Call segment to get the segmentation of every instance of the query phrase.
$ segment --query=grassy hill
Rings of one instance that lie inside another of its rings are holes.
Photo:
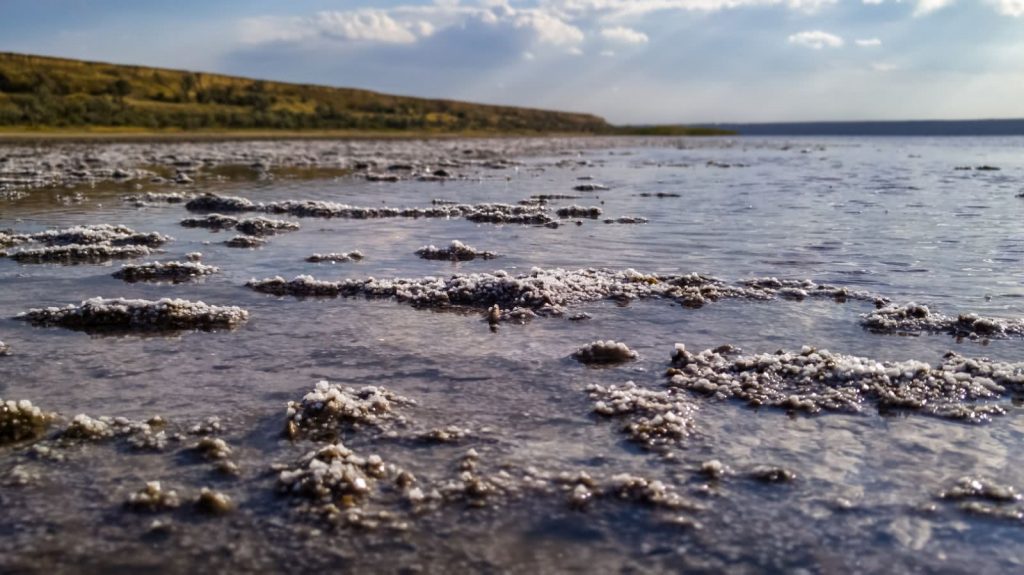
[[[364,90],[274,82],[214,74],[121,65],[0,52],[0,132],[70,132],[81,131],[118,133],[143,132],[198,132],[289,133],[468,134],[630,133],[629,127],[613,127],[599,117],[592,115],[389,95]],[[687,128],[673,127],[673,135],[685,134]]]

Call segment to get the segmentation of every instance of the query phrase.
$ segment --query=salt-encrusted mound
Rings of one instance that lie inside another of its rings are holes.
[[[228,196],[221,196],[210,193],[205,194],[192,198],[185,204],[185,208],[190,211],[207,212],[234,212],[255,211],[259,210],[262,204],[255,204],[251,201],[244,198]]]
[[[645,218],[641,217],[623,216],[616,219],[605,219],[603,223],[610,224],[646,224],[649,220]]]
[[[903,306],[890,305],[862,316],[861,323],[867,329],[882,333],[901,333],[920,332],[947,333],[956,337],[979,338],[999,338],[1024,336],[1024,319],[1004,319],[980,317],[974,314],[964,314],[954,317],[932,312],[928,307],[914,303],[910,303]]]
[[[965,476],[958,479],[952,487],[937,494],[940,500],[956,503],[958,508],[963,512],[973,515],[1017,522],[1024,520],[1024,508],[1021,504],[1021,495],[1018,490],[1011,485],[1003,485],[982,477]]]
[[[798,301],[810,297],[819,297],[833,299],[841,302],[852,300],[870,302],[879,307],[889,303],[888,298],[872,292],[816,283],[811,280],[783,280],[773,277],[746,279],[739,284],[747,287],[773,293],[779,297]]]
[[[605,364],[620,363],[632,360],[637,358],[638,354],[623,343],[611,340],[603,341],[598,340],[582,347],[573,353],[573,357],[579,362],[587,364]]]
[[[114,259],[126,259],[142,257],[152,254],[152,250],[144,245],[124,245],[98,244],[84,245],[72,244],[23,249],[9,253],[8,257],[21,263],[79,263],[102,262]]]
[[[6,355],[9,353],[9,349],[10,349],[8,345],[1,341],[0,342],[0,356]]]
[[[142,233],[122,225],[97,224],[77,226],[64,229],[48,230],[24,236],[30,241],[43,243],[50,246],[73,245],[105,245],[122,246],[135,245],[153,247],[157,247],[173,239],[155,232]]]
[[[366,219],[387,218],[441,218],[464,217],[474,222],[497,223],[545,224],[554,220],[543,207],[514,205],[498,203],[476,204],[447,204],[421,208],[365,207],[316,200],[290,200],[267,203],[254,203],[244,198],[218,195],[208,193],[193,199],[185,205],[188,210],[202,212],[257,212],[305,217]]]
[[[195,278],[220,272],[219,268],[192,261],[186,262],[151,262],[143,264],[126,264],[118,271],[114,273],[113,277],[130,282],[145,281],[161,281],[182,282]]]
[[[598,207],[587,207],[576,205],[572,205],[558,208],[556,214],[561,218],[585,218],[596,219],[602,214],[602,210]]]
[[[600,184],[594,183],[586,183],[577,185],[572,188],[576,191],[587,192],[600,191],[604,191],[609,189],[608,187]]]
[[[445,248],[438,248],[432,245],[422,247],[415,252],[422,259],[434,260],[469,261],[477,258],[486,259],[492,259],[498,256],[495,253],[478,250],[457,240],[453,240],[449,246]]]
[[[1024,363],[1013,364],[996,362],[983,358],[966,358],[951,352],[935,367],[919,361],[884,362],[805,347],[798,353],[782,352],[744,356],[730,346],[693,354],[678,343],[673,354],[669,385],[722,399],[733,398],[744,400],[753,406],[772,406],[811,413],[823,411],[859,413],[867,402],[883,410],[910,410],[945,418],[978,421],[1006,412],[998,403],[980,401],[1003,399],[1013,389],[1024,387]]]
[[[504,309],[521,308],[548,315],[561,315],[568,305],[607,299],[626,301],[633,299],[657,297],[674,299],[683,305],[696,306],[723,298],[741,298],[770,299],[774,294],[769,290],[733,287],[719,280],[695,274],[676,276],[657,276],[641,274],[633,270],[618,271],[592,269],[572,270],[535,268],[528,274],[512,276],[502,270],[494,273],[457,274],[444,278],[431,276],[415,279],[378,280],[373,278],[363,280],[321,281],[309,276],[299,276],[289,282],[279,277],[250,281],[246,285],[254,290],[277,295],[312,296],[362,296],[374,298],[395,298],[400,301],[423,307],[467,306],[487,308],[496,305]]]
[[[195,193],[175,192],[148,192],[143,194],[138,194],[126,195],[122,197],[122,201],[135,204],[140,207],[153,204],[172,204],[183,203],[195,197]]]
[[[134,449],[154,451],[163,451],[167,446],[169,439],[164,427],[164,422],[159,418],[154,418],[148,421],[136,421],[121,417],[102,416],[94,418],[84,414],[77,414],[61,432],[59,436],[62,441],[79,441],[92,442],[103,441],[113,438],[123,438]]]
[[[359,251],[357,250],[346,253],[338,253],[314,254],[306,258],[306,262],[319,263],[328,262],[333,263],[353,261],[359,261],[364,259],[364,255]]]
[[[315,389],[304,396],[300,402],[288,402],[286,414],[287,418],[286,431],[290,437],[295,437],[302,433],[327,434],[334,434],[341,429],[367,427],[381,428],[388,423],[404,423],[405,418],[393,411],[393,407],[414,405],[414,401],[391,392],[383,388],[369,386],[359,389],[342,387],[321,379],[316,385]]]
[[[254,248],[259,247],[265,244],[266,240],[257,237],[242,235],[237,235],[226,241],[224,243],[227,247],[242,248]]]
[[[227,229],[235,227],[238,223],[238,219],[234,217],[216,213],[213,213],[201,218],[187,218],[180,221],[180,226],[191,228],[203,228],[217,230]]]
[[[282,220],[258,217],[240,221],[236,224],[235,229],[243,234],[250,236],[257,236],[272,235],[281,232],[294,231],[299,229],[299,224]]]
[[[55,415],[44,412],[27,400],[16,401],[12,400],[5,401],[0,397],[0,445],[35,438],[41,436],[53,421]]]
[[[130,331],[233,328],[247,320],[248,312],[238,307],[216,306],[180,299],[162,299],[157,301],[141,300],[93,298],[82,302],[79,306],[54,307],[33,309],[18,315],[15,319],[25,320],[40,326],[56,326],[80,330],[125,330]]]
[[[136,511],[155,512],[175,509],[179,507],[181,502],[176,490],[164,490],[159,481],[151,481],[146,483],[143,489],[131,494],[125,502],[126,507]]]
[[[26,234],[21,234],[8,230],[4,231],[0,231],[0,246],[7,246],[16,245],[30,241],[31,239],[30,235]]]
[[[365,499],[377,481],[385,476],[386,469],[381,457],[374,455],[365,458],[355,454],[339,441],[325,446],[302,457],[295,466],[280,471],[278,478],[278,490],[286,494],[305,497],[321,503],[331,503],[342,504],[343,499],[349,499],[353,502]]]
[[[694,416],[697,409],[692,400],[676,390],[652,390],[639,387],[631,381],[621,386],[614,385],[606,387],[594,384],[586,387],[590,397],[594,402],[594,412],[605,417],[625,417],[628,421],[622,430],[631,440],[653,448],[676,444],[687,438],[695,429]]]

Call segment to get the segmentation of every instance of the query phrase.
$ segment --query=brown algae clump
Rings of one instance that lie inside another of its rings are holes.
[[[415,252],[422,259],[434,260],[469,261],[477,258],[484,259],[492,259],[498,256],[491,252],[478,250],[457,240],[453,240],[449,246],[445,248],[438,248],[433,245],[423,246]]]
[[[584,346],[573,353],[573,358],[582,363],[587,364],[610,364],[621,363],[636,359],[639,355],[623,343],[611,340],[603,341],[598,340]]]
[[[113,277],[129,282],[146,281],[157,281],[184,282],[199,277],[216,273],[220,271],[217,267],[203,264],[196,261],[180,262],[153,262],[142,264],[131,264],[125,265],[118,271],[114,273]]]
[[[248,320],[248,312],[241,308],[230,306],[216,306],[180,299],[142,300],[93,298],[78,305],[32,309],[15,317],[38,326],[55,326],[79,330],[116,330],[137,331],[233,328]]]
[[[0,400],[0,444],[11,443],[40,437],[47,429],[54,420],[55,415],[44,412],[27,400]]]
[[[340,428],[354,428],[371,427],[380,429],[390,422],[405,423],[405,418],[393,411],[393,407],[415,405],[415,401],[378,387],[369,386],[359,389],[347,388],[331,384],[324,379],[316,384],[314,390],[304,396],[300,402],[288,402],[286,413],[287,417],[286,432],[289,437],[298,437],[302,432],[318,434],[336,434]]]

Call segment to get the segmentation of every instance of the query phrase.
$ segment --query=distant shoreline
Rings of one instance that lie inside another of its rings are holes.
[[[702,124],[701,126],[735,131],[743,136],[891,136],[932,136],[936,137],[975,136],[1024,136],[1024,119],[985,119],[983,120],[921,120],[899,121],[834,121],[812,122]]]

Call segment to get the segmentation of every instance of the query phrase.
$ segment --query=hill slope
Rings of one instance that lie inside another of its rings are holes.
[[[283,83],[212,74],[6,53],[0,53],[0,127],[73,129],[103,127],[141,128],[151,130],[308,130],[403,131],[450,133],[609,133],[614,130],[600,116],[387,95],[364,90]]]

